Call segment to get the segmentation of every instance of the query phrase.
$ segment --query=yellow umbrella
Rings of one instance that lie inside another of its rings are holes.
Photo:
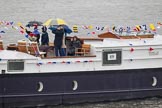
[[[67,24],[63,19],[57,18],[56,21],[57,19],[57,24],[60,25],[66,25]]]
[[[56,20],[52,19],[48,19],[43,25],[45,26],[56,25],[66,25],[67,24],[63,19],[57,18]]]
[[[53,19],[49,19],[44,23],[43,24],[44,26],[48,26],[52,24],[50,23],[54,20]]]

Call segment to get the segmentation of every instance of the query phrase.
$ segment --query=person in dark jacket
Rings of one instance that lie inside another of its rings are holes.
[[[70,56],[74,56],[75,54],[75,47],[73,45],[74,38],[72,37],[70,40],[69,44],[68,51],[67,55]]]
[[[49,45],[49,37],[47,32],[47,28],[44,26],[43,25],[42,30],[41,41],[41,45]]]
[[[73,43],[72,43],[75,48],[81,48],[81,43],[80,39],[76,36],[74,36],[73,39]]]
[[[72,37],[70,41],[68,55],[70,56],[74,56],[75,54],[75,52],[77,48],[81,48],[81,44],[82,46],[80,39],[76,36],[73,37],[73,39]]]
[[[64,32],[64,30],[62,26],[58,26],[57,29],[52,31],[53,34],[54,32],[55,36],[54,43],[55,51],[55,55],[58,56],[63,56],[62,47],[62,43]]]

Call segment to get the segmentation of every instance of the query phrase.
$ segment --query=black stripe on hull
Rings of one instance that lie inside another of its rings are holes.
[[[73,103],[88,102],[104,101],[124,99],[140,98],[158,96],[162,96],[162,68],[157,68],[155,69],[146,69],[122,70],[104,71],[82,72],[60,73],[48,73],[26,74],[4,74],[0,76],[0,106],[7,108],[11,106],[30,106],[65,104]]]

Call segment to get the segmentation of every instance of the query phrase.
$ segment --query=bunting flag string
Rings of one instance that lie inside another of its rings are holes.
[[[78,63],[84,63],[93,62],[93,60],[88,60],[82,61],[79,60],[75,61],[67,61],[53,62],[40,62],[36,64],[38,65],[41,66],[39,65],[50,64],[65,64]]]
[[[8,31],[12,29],[12,30],[16,30],[17,32],[18,28],[18,27],[13,24],[16,24],[12,21],[0,21],[0,26],[1,28],[0,29],[3,29],[1,30],[0,31],[0,33],[6,33],[6,31]],[[22,33],[22,32],[23,31],[19,32]]]
[[[132,27],[126,26],[127,27],[121,26],[115,26],[114,23],[112,27],[111,25],[109,26],[100,26],[96,25],[98,26],[93,25],[89,24],[91,25],[73,25],[73,32],[78,34],[81,29],[79,28],[83,28],[82,29],[82,30],[86,30],[87,34],[87,36],[91,36],[96,35],[101,31],[105,31],[105,29],[108,33],[110,31],[117,32],[121,31],[121,27],[122,29],[122,31],[128,33],[135,32],[139,33],[141,32],[145,33],[148,32],[156,34],[156,28],[160,29],[160,28],[162,25],[162,23],[161,22],[157,22],[157,27],[152,23],[148,24],[148,29],[146,24],[138,25]],[[6,30],[9,30],[10,28],[14,30],[16,30],[22,34],[24,35],[25,33],[25,29],[26,29],[21,22],[18,22],[17,24],[13,21],[0,21],[0,27],[4,29],[0,31],[4,31],[5,32],[0,32],[1,33],[6,33]],[[27,37],[26,34],[25,37]]]

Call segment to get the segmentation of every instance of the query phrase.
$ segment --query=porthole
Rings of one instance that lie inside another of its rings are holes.
[[[152,85],[154,88],[157,84],[157,79],[154,75],[152,78]]]
[[[42,92],[44,88],[43,85],[43,83],[42,82],[38,82],[37,86],[37,90],[38,92]]]
[[[74,90],[74,91],[78,89],[78,83],[75,79],[72,83],[72,88],[73,86],[72,90]]]

